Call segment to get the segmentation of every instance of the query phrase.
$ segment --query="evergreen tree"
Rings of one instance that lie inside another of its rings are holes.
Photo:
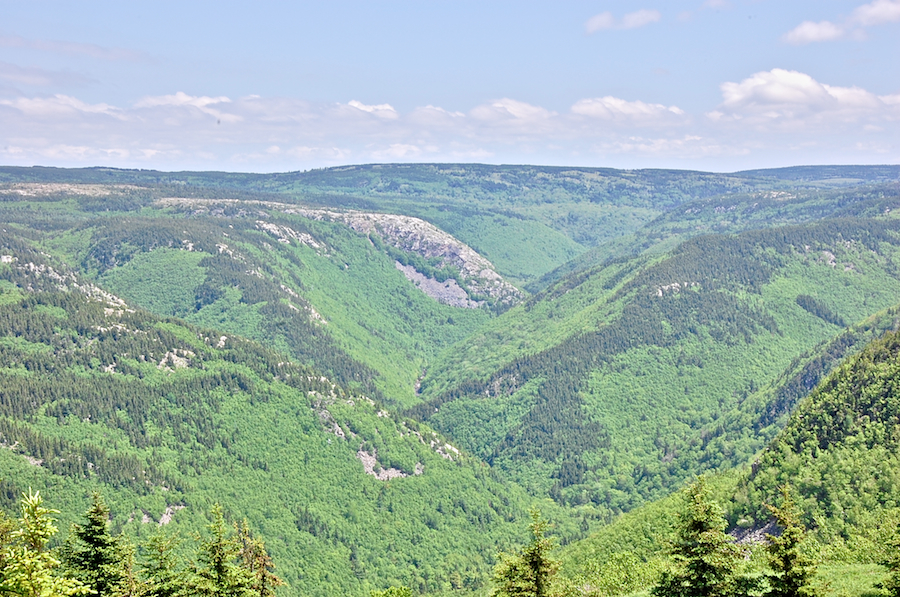
[[[820,592],[810,584],[816,572],[816,562],[801,551],[800,547],[805,537],[805,529],[800,520],[800,513],[792,496],[790,487],[786,484],[782,489],[782,506],[778,508],[767,504],[766,506],[775,517],[778,524],[783,530],[780,536],[767,535],[769,542],[767,551],[772,572],[766,575],[770,587],[765,597],[818,597]]]
[[[665,572],[658,585],[650,591],[656,597],[731,597],[748,592],[753,585],[747,579],[736,576],[735,569],[741,553],[725,531],[726,523],[721,509],[711,500],[705,478],[701,477],[687,489],[685,497],[685,509],[680,515],[678,535],[672,546],[672,554],[678,570]]]
[[[176,550],[180,542],[176,536],[165,536],[161,534],[155,534],[148,540],[145,550],[145,562],[142,567],[142,572],[144,579],[143,594],[147,597],[180,597],[185,594],[185,588],[188,583],[188,576],[176,554]]]
[[[546,597],[553,594],[552,583],[560,563],[549,556],[555,545],[555,540],[544,536],[549,525],[547,520],[541,518],[540,510],[534,509],[530,511],[532,522],[529,526],[532,537],[531,543],[516,554],[501,553],[499,562],[495,568],[492,579],[495,585],[492,597]]]
[[[213,521],[207,526],[210,536],[201,542],[198,555],[198,561],[193,582],[193,592],[204,597],[254,597],[255,579],[251,571],[241,565],[240,555],[241,547],[235,537],[231,536],[228,525],[225,523],[223,511],[220,505],[215,504],[212,511]]]
[[[285,584],[283,580],[274,574],[275,565],[265,548],[264,540],[253,536],[246,519],[239,525],[235,522],[235,529],[237,533],[237,539],[240,546],[240,557],[243,567],[251,573],[254,579],[253,593],[259,597],[271,597],[275,594],[274,589]]]
[[[132,567],[133,557],[133,549],[122,536],[113,536],[109,531],[110,510],[97,491],[91,494],[92,503],[85,515],[86,522],[82,525],[73,524],[70,534],[61,551],[61,557],[67,573],[82,582],[100,597],[131,595],[134,591],[134,584]]]
[[[30,492],[21,499],[21,517],[16,528],[5,516],[0,523],[0,564],[0,595],[23,597],[67,597],[87,594],[90,590],[77,580],[64,577],[58,573],[60,562],[51,555],[45,547],[57,530],[52,515],[59,512],[44,507],[40,492]]]

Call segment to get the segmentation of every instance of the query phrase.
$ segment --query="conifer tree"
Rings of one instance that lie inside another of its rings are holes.
[[[175,552],[180,542],[177,536],[165,536],[161,534],[155,534],[148,540],[145,551],[145,562],[142,567],[144,582],[143,592],[146,597],[180,597],[185,594],[186,587],[188,583],[188,576]]]
[[[746,593],[751,587],[747,580],[736,576],[735,569],[741,553],[725,532],[726,522],[720,508],[711,500],[705,478],[701,477],[688,488],[685,495],[685,509],[680,515],[678,535],[672,546],[672,554],[678,569],[664,573],[659,584],[650,591],[656,597],[729,597]]]
[[[532,509],[530,513],[532,521],[529,527],[532,536],[531,543],[515,554],[500,553],[500,561],[494,569],[493,580],[495,587],[491,597],[546,597],[552,595],[552,584],[560,563],[549,556],[555,545],[555,540],[544,536],[549,525],[548,521],[541,518],[540,510]]]
[[[253,592],[257,597],[271,597],[275,594],[274,589],[285,584],[283,580],[274,574],[275,565],[265,548],[264,541],[252,535],[246,518],[239,526],[236,522],[235,527],[237,535],[237,540],[240,546],[240,557],[243,567],[251,573],[254,579]]]
[[[198,561],[193,582],[193,592],[204,597],[254,597],[254,576],[248,569],[241,565],[240,554],[241,547],[238,542],[229,532],[229,527],[225,523],[223,511],[220,505],[215,504],[212,511],[213,521],[207,526],[210,536],[201,542],[198,554]]]
[[[766,575],[770,587],[765,597],[818,597],[820,592],[810,584],[816,572],[816,562],[801,551],[801,545],[805,535],[805,529],[800,519],[800,513],[792,496],[790,487],[786,484],[782,489],[782,504],[780,508],[766,504],[767,509],[775,516],[777,523],[783,530],[780,536],[767,535],[770,544],[766,547],[769,558],[769,565],[772,572]]]
[[[70,534],[61,551],[61,556],[66,572],[86,585],[99,597],[126,596],[134,591],[133,572],[131,568],[133,560],[133,550],[124,537],[110,535],[109,528],[110,511],[98,491],[91,494],[92,503],[85,515],[86,522],[82,525],[73,524]]]
[[[3,543],[0,547],[0,595],[14,595],[20,597],[68,597],[87,594],[90,590],[77,580],[59,575],[60,562],[50,554],[46,547],[53,535],[57,532],[52,515],[59,512],[44,507],[40,492],[33,493],[29,491],[21,500],[21,517],[16,526],[4,518],[0,526],[0,539]]]

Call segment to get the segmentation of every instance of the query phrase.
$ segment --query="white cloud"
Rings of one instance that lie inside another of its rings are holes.
[[[283,97],[190,95],[184,92],[146,97],[123,107],[87,102],[69,95],[0,98],[0,164],[101,165],[171,169],[292,170],[350,163],[421,161],[477,161],[667,167],[713,165],[745,154],[770,157],[778,152],[833,147],[844,153],[820,155],[863,155],[858,147],[889,149],[887,153],[872,153],[879,161],[900,156],[900,94],[879,96],[859,87],[827,85],[797,71],[775,69],[722,85],[722,102],[703,118],[693,117],[677,106],[608,96],[583,98],[561,111],[507,97],[480,104],[463,113],[428,104],[403,113],[386,104],[318,103]],[[820,154],[803,154],[805,162]]]
[[[783,36],[783,40],[788,43],[794,45],[803,45],[815,42],[831,41],[841,39],[845,34],[844,28],[828,21],[815,22],[809,21],[805,21]]]
[[[104,103],[96,104],[89,104],[70,96],[59,94],[48,97],[28,98],[22,97],[11,100],[0,100],[0,106],[7,106],[29,116],[46,117],[72,115],[80,113],[87,114],[102,114],[122,118],[122,111],[115,107]]]
[[[192,96],[180,91],[174,94],[158,96],[148,96],[135,103],[134,108],[184,107],[193,108],[202,113],[214,117],[218,120],[225,122],[237,122],[241,120],[241,116],[225,112],[212,106],[231,103],[231,99],[225,96],[214,97],[204,96]]]
[[[865,39],[865,32],[862,28],[888,23],[900,21],[900,0],[873,0],[875,1],[857,7],[848,19],[841,23],[835,23],[827,20],[819,22],[805,21],[787,33],[782,38],[784,42],[794,45],[804,45],[809,43],[839,40],[848,37],[859,39]]]
[[[592,16],[585,24],[585,29],[588,34],[592,34],[602,30],[611,29],[616,26],[616,21],[611,12],[605,12]]]
[[[372,114],[381,118],[392,119],[398,118],[398,114],[394,108],[389,104],[367,105],[356,100],[352,100],[346,104],[361,111]]]
[[[527,103],[507,98],[503,98],[477,107],[470,112],[471,116],[479,120],[488,121],[535,121],[548,119],[557,114],[539,106],[535,106]]]
[[[865,27],[887,23],[900,21],[900,0],[876,0],[870,3],[860,6],[854,10],[851,16],[851,22]]]
[[[660,104],[653,104],[640,101],[630,101],[610,96],[598,98],[589,98],[580,100],[572,106],[571,111],[575,114],[608,120],[639,122],[657,122],[675,117],[684,117],[686,112],[675,106],[667,106]]]
[[[602,30],[613,29],[630,29],[639,28],[661,20],[661,14],[658,10],[643,9],[623,15],[622,20],[617,20],[609,11],[595,15],[586,21],[585,26],[585,30],[588,34],[592,34]]]
[[[795,127],[807,125],[831,127],[840,127],[842,123],[851,123],[894,120],[900,117],[900,99],[895,95],[879,96],[859,87],[833,86],[819,82],[805,73],[781,69],[755,73],[739,83],[727,82],[720,85],[724,101],[718,109],[707,114],[712,121],[739,120],[744,119],[752,123],[779,123]]]
[[[638,28],[661,20],[661,12],[654,10],[643,9],[624,15],[622,19],[621,28],[626,29]]]

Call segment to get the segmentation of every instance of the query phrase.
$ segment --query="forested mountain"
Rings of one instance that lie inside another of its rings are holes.
[[[200,530],[215,500],[260,531],[288,584],[282,594],[355,594],[403,583],[419,593],[485,592],[496,547],[506,548],[524,537],[528,506],[538,503],[566,544],[607,523],[645,525],[645,512],[669,512],[677,496],[621,518],[617,516],[671,493],[699,473],[745,465],[781,431],[796,405],[842,360],[897,324],[900,287],[900,167],[815,167],[729,173],[464,165],[374,165],[270,175],[92,169],[0,168],[0,355],[0,498],[8,510],[29,486],[44,489],[69,518],[85,509],[90,489],[101,487],[112,507],[115,529],[146,538],[162,519],[186,532]],[[733,525],[753,530],[767,521],[761,501],[770,499],[782,475],[756,467],[752,480],[734,472],[713,483]],[[830,546],[849,541],[863,520],[828,526],[840,506],[810,506],[809,491],[844,465],[834,464],[803,490],[806,519]],[[611,539],[612,529],[583,544],[595,564],[626,544]],[[771,448],[765,469],[803,473],[802,457]],[[662,538],[623,530],[641,559]],[[584,574],[584,565],[569,563],[571,575]]]
[[[563,502],[624,510],[666,493],[699,471],[743,463],[771,437],[765,431],[767,406],[754,396],[779,380],[794,358],[839,334],[845,325],[895,304],[900,288],[898,221],[856,218],[691,239],[663,258],[626,261],[575,274],[496,319],[448,353],[447,359],[430,369],[420,388],[426,402],[408,412],[446,431],[472,451],[510,473],[535,491],[546,491]],[[759,409],[748,418],[733,416],[748,399]]]
[[[794,496],[803,522],[810,534],[804,550],[820,564],[820,580],[829,594],[879,594],[873,585],[886,579],[886,562],[896,561],[900,511],[896,498],[900,481],[900,463],[897,442],[900,417],[900,332],[892,331],[868,343],[860,353],[847,358],[800,403],[781,432],[751,465],[709,479],[715,499],[727,515],[728,530],[748,547],[759,541],[765,532],[776,533],[771,510],[763,505],[778,503],[780,490],[787,485]],[[564,575],[577,594],[619,595],[657,583],[661,570],[669,565],[666,553],[678,520],[681,498],[675,494],[631,512],[585,540],[571,544],[562,553]]]
[[[40,489],[70,517],[85,510],[90,488],[101,487],[111,505],[115,528],[144,538],[169,522],[164,530],[185,534],[202,529],[213,503],[220,502],[234,519],[246,517],[263,536],[288,586],[284,594],[327,595],[338,593],[363,595],[391,584],[406,584],[421,592],[482,587],[497,545],[509,544],[521,531],[529,499],[520,489],[497,481],[491,471],[425,426],[390,414],[369,395],[328,378],[316,369],[286,361],[283,356],[253,342],[136,309],[34,248],[29,240],[8,231],[0,236],[0,475],[0,501],[9,512],[28,488]]]

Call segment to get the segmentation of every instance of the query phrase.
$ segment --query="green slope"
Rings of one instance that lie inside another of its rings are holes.
[[[705,236],[685,242],[668,256],[622,263],[573,275],[495,320],[451,351],[429,372],[421,386],[424,403],[408,412],[433,424],[537,492],[547,492],[563,502],[616,510],[630,509],[650,497],[664,495],[700,471],[743,463],[770,438],[755,417],[763,417],[768,405],[758,396],[800,355],[839,335],[845,322],[856,321],[895,304],[900,287],[900,224],[892,220],[847,219],[743,233],[735,236]],[[734,415],[749,411],[750,421]],[[740,410],[748,400],[753,409]]]
[[[1,502],[9,509],[27,487],[39,489],[70,517],[85,510],[88,490],[100,487],[112,507],[115,527],[146,538],[167,509],[175,514],[169,530],[187,533],[200,530],[213,502],[220,502],[233,517],[246,517],[263,536],[289,587],[283,595],[367,595],[369,590],[401,582],[421,592],[442,592],[458,585],[473,590],[483,585],[497,546],[510,545],[524,530],[523,513],[530,501],[521,490],[499,482],[481,462],[458,452],[425,426],[391,416],[371,399],[253,342],[139,311],[79,277],[66,266],[31,248],[31,242],[6,232],[0,245],[0,452]],[[572,534],[579,532],[550,504],[550,513]],[[365,472],[364,460],[371,463],[372,473],[395,476],[385,481]]]
[[[890,331],[865,345],[861,351],[847,358],[800,403],[781,432],[751,464],[712,477],[716,502],[725,507],[732,533],[738,537],[760,528],[772,533],[770,514],[763,504],[776,503],[781,486],[789,483],[796,495],[812,540],[807,549],[821,562],[820,575],[827,595],[875,595],[873,584],[885,577],[886,569],[879,565],[888,558],[900,517],[896,496],[900,487],[900,453],[897,428],[900,417],[900,331]],[[667,563],[665,553],[681,504],[679,494],[673,494],[624,515],[586,539],[572,543],[562,550],[563,572],[573,587],[600,587],[599,595],[623,594],[654,584]],[[896,309],[853,328],[850,334],[872,334],[889,320],[896,324]],[[632,566],[628,574],[622,573],[623,562]],[[835,347],[824,348],[820,356],[827,356]]]

